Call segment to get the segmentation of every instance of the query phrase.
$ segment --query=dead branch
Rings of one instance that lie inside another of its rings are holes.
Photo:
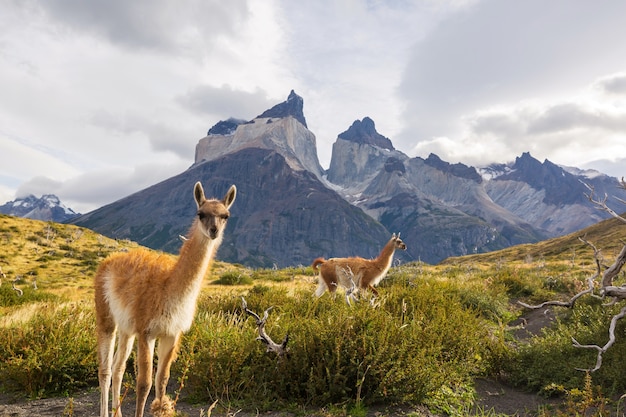
[[[602,282],[602,288],[605,292],[607,288],[612,286],[614,277],[618,275],[623,267],[626,263],[626,245],[625,243],[622,249],[613,264],[606,269],[603,275]],[[626,298],[623,296],[619,298]]]
[[[526,308],[533,309],[539,309],[548,306],[560,306],[569,308],[573,308],[576,301],[582,296],[586,294],[592,294],[595,286],[594,280],[590,277],[588,280],[588,287],[586,290],[582,291],[575,295],[568,301],[560,301],[556,300],[543,302],[542,304],[536,305],[530,305],[520,301],[517,303]]]
[[[349,265],[345,268],[340,268],[345,276],[348,277],[351,283],[351,287],[346,290],[345,295],[346,301],[349,306],[351,306],[350,298],[352,298],[355,302],[359,300],[356,295],[358,292],[358,288],[354,280],[354,274]]]
[[[594,188],[588,184],[584,182],[582,182],[585,187],[589,190],[589,193],[585,195],[589,201],[595,205],[602,210],[607,212],[613,217],[625,223],[626,223],[626,218],[621,216],[609,207],[606,203],[608,199],[608,195],[605,193],[604,197],[601,199],[594,197]],[[620,188],[626,189],[626,182],[623,176],[620,183]],[[617,199],[621,202],[625,203],[622,199]]]
[[[598,351],[596,363],[595,367],[591,369],[585,369],[577,368],[577,370],[592,372],[596,371],[601,368],[602,362],[602,356],[614,343],[616,341],[615,332],[616,325],[618,320],[622,319],[626,314],[626,307],[623,307],[619,314],[614,315],[611,321],[609,329],[609,341],[602,347],[595,345],[581,345],[576,339],[572,338],[573,346],[580,348],[594,349]]]
[[[12,281],[12,289],[16,292],[19,297],[23,296],[23,290],[17,287],[16,286],[17,279],[16,279]]]
[[[287,334],[281,344],[275,343],[265,331],[265,326],[270,310],[274,307],[270,307],[265,310],[262,320],[259,315],[247,308],[247,303],[244,297],[242,295],[242,309],[247,313],[255,318],[259,335],[257,339],[267,345],[267,352],[275,352],[279,357],[286,356],[288,352],[287,343],[288,343],[289,335]]]

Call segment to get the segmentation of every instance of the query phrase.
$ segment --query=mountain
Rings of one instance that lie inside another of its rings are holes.
[[[292,90],[287,99],[248,121],[232,118],[216,123],[197,144],[193,166],[181,174],[71,221],[114,238],[127,238],[152,248],[176,252],[194,216],[193,183],[201,180],[207,194],[220,198],[232,183],[237,185],[238,195],[218,259],[254,267],[308,265],[315,257],[376,256],[392,233],[400,233],[408,248],[395,256],[402,262],[414,260],[436,263],[448,257],[487,252],[522,243],[532,243],[582,228],[609,216],[593,206],[585,196],[591,186],[600,197],[606,193],[626,200],[626,191],[618,189],[616,178],[559,166],[547,161],[541,163],[526,152],[513,162],[478,168],[444,161],[436,155],[411,158],[395,149],[390,139],[377,132],[374,121],[368,117],[356,121],[345,131],[339,134],[333,146],[329,169],[325,171],[318,162],[315,136],[307,127],[303,110],[304,100]]]
[[[408,246],[407,251],[417,258],[430,263],[437,262],[453,254],[462,255],[494,250],[520,243],[533,242],[546,238],[544,234],[517,216],[497,205],[486,193],[481,175],[474,168],[459,164],[448,164],[432,153],[427,159],[411,158],[394,148],[388,140],[376,132],[374,122],[366,117],[361,122],[357,121],[345,132],[339,135],[333,146],[330,166],[327,174],[328,178],[346,199],[380,222],[389,230],[400,232]]]
[[[0,207],[0,213],[9,215],[37,220],[50,221],[61,223],[77,217],[79,214],[62,204],[59,198],[51,193],[38,198],[31,194],[25,197],[14,200],[6,203]]]
[[[292,90],[286,101],[275,106],[248,122],[242,122],[232,118],[225,122],[220,122],[209,130],[209,134],[198,142],[196,148],[194,165],[211,160],[248,148],[253,148],[274,150],[283,155],[287,163],[296,171],[306,170],[321,178],[324,173],[318,159],[315,135],[307,129],[305,119],[303,115],[303,99]]]
[[[181,243],[178,235],[185,235],[193,219],[196,209],[192,193],[194,182],[202,181],[206,195],[221,198],[231,184],[236,184],[238,190],[223,243],[217,255],[218,259],[253,267],[308,265],[315,257],[348,256],[357,254],[366,257],[376,257],[391,235],[380,223],[368,216],[360,209],[350,204],[320,180],[323,171],[318,162],[315,147],[315,137],[297,117],[300,111],[292,106],[279,106],[277,112],[266,112],[249,122],[236,124],[234,129],[215,131],[199,141],[196,151],[196,161],[188,170],[174,177],[75,219],[72,223],[87,227],[105,235],[130,239],[149,247],[177,253]],[[288,101],[302,104],[302,100],[295,100],[293,91]]]
[[[529,222],[536,228],[542,230],[551,237],[560,236],[584,228],[609,217],[607,213],[599,210],[590,202],[587,196],[590,192],[589,186],[593,189],[595,197],[601,199],[607,196],[607,206],[620,213],[624,210],[624,205],[617,198],[626,199],[626,191],[620,188],[618,180],[595,171],[583,171],[559,166],[547,160],[541,163],[528,153],[524,153],[512,163],[487,167],[482,170],[490,180],[485,183],[485,190],[495,203]]]

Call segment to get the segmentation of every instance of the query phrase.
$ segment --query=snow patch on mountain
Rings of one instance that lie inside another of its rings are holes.
[[[57,196],[53,194],[46,194],[38,198],[32,194],[6,203],[0,207],[0,213],[9,215],[37,220],[60,222],[64,222],[80,215],[70,208],[63,204]]]

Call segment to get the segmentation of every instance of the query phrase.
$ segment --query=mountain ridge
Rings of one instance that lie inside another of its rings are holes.
[[[38,198],[32,194],[18,198],[12,201],[7,202],[0,207],[0,213],[9,215],[37,220],[48,221],[52,221],[60,223],[67,221],[79,216],[80,214],[64,205],[56,195],[52,194],[45,194]]]
[[[325,171],[318,162],[315,136],[306,126],[303,110],[303,99],[292,90],[287,99],[248,122],[232,118],[216,123],[197,144],[194,163],[188,170],[161,183],[80,217],[73,222],[110,236],[134,240],[149,247],[175,252],[188,221],[187,213],[193,211],[186,188],[198,179],[217,195],[224,193],[228,182],[236,183],[239,191],[225,243],[220,251],[220,259],[250,266],[279,266],[307,264],[317,256],[375,256],[391,234],[400,232],[408,247],[398,261],[420,260],[435,264],[448,257],[493,251],[521,243],[531,243],[584,227],[602,219],[603,215],[583,197],[583,178],[599,191],[608,190],[617,180],[606,176],[580,177],[548,161],[541,163],[525,152],[513,162],[479,168],[444,161],[435,154],[411,158],[394,148],[391,140],[376,131],[374,121],[368,117],[356,121],[345,131],[339,134],[334,144],[329,169]],[[127,211],[134,213],[132,218],[120,214]]]

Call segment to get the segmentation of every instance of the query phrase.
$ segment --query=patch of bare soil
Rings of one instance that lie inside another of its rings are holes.
[[[551,399],[547,399],[534,393],[526,392],[510,386],[503,382],[492,379],[477,379],[475,382],[475,388],[478,396],[477,407],[484,411],[488,411],[493,410],[495,413],[519,417],[529,417],[536,416],[541,406],[552,405],[557,405],[560,400]]]
[[[527,392],[511,386],[505,382],[495,379],[478,379],[474,382],[478,398],[477,406],[486,411],[492,410],[496,413],[519,417],[536,416],[541,406],[558,404],[560,400],[544,398],[535,393]],[[554,312],[548,308],[543,309],[526,310],[520,318],[509,324],[516,339],[521,342],[525,341],[535,335],[540,334],[543,329],[552,325],[555,319]]]
[[[99,416],[99,391],[96,389],[80,393],[70,398],[52,398],[33,400],[17,399],[5,394],[0,395],[0,417],[51,417],[66,416],[95,417]],[[535,394],[524,392],[508,386],[500,381],[485,379],[480,379],[475,382],[478,396],[477,407],[484,411],[492,410],[496,413],[522,417],[528,417],[535,416],[540,405],[549,403],[546,399],[542,398]],[[424,407],[396,406],[398,407],[372,407],[368,409],[367,417],[397,416],[443,417],[432,413]],[[214,409],[210,415],[217,417],[292,417],[296,414],[284,412],[244,412],[237,410]],[[180,400],[176,406],[176,411],[190,417],[206,417],[211,404],[190,404]],[[122,415],[127,416],[133,416],[135,398],[130,396],[122,403]],[[312,410],[306,415],[317,416],[325,416],[329,415],[328,411],[323,410]],[[150,415],[146,406],[146,416]]]
[[[99,417],[99,390],[93,390],[81,393],[71,398],[52,398],[26,401],[13,399],[5,395],[0,395],[0,417],[53,417],[64,416]],[[373,407],[369,409],[366,417],[399,416],[405,416],[409,414],[421,417],[443,417],[431,413],[424,407]],[[217,417],[293,417],[297,414],[286,412],[246,412],[238,410],[226,410],[217,408],[211,411],[210,416]],[[189,404],[179,400],[176,406],[177,412],[190,417],[206,417],[211,404]],[[135,398],[128,397],[122,405],[122,415],[127,416],[134,416]],[[300,412],[296,415],[323,416],[329,416],[328,410],[321,409],[319,410],[311,410],[304,414]],[[149,416],[149,404],[153,398],[149,398],[144,415]]]

